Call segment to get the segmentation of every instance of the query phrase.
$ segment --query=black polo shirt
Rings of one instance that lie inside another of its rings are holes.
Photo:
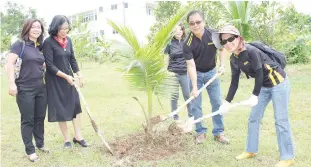
[[[43,82],[43,74],[44,76],[43,64],[45,60],[43,55],[40,51],[40,47],[35,45],[33,41],[28,40],[25,42],[25,46],[24,51],[21,58],[22,58],[22,63],[19,76],[20,77],[15,80],[16,85],[19,86],[26,88],[33,88],[38,86],[42,86]],[[21,52],[23,44],[22,41],[18,40],[11,47],[11,48],[10,52],[15,54],[19,56]]]
[[[212,29],[206,28],[205,27],[204,33],[201,40],[198,38],[192,33],[190,33],[186,39],[184,44],[183,46],[183,50],[185,55],[185,59],[187,60],[194,59],[196,67],[196,70],[200,72],[207,72],[215,68],[216,66],[216,60],[217,62],[216,55],[217,49],[213,43],[212,38],[212,33],[217,31]]]
[[[267,55],[258,49],[253,46],[246,44],[246,50],[240,53],[239,56],[235,56],[233,53],[230,58],[232,75],[238,74],[240,70],[242,71],[251,77],[255,78],[255,71],[261,68],[263,69],[263,82],[262,86],[267,87],[272,87],[278,84],[283,81],[286,75],[283,69]]]
[[[259,95],[261,87],[271,87],[275,86],[280,83],[285,79],[286,75],[285,71],[275,62],[267,55],[258,49],[251,45],[246,44],[246,50],[242,51],[239,55],[232,54],[230,58],[230,63],[231,67],[232,77],[230,87],[226,99],[230,103],[235,94],[238,87],[241,70],[250,77],[255,78],[255,83],[253,91],[253,94],[257,96]]]

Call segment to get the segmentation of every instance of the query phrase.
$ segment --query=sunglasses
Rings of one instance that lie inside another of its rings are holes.
[[[227,44],[227,42],[232,42],[239,36],[234,35],[236,36],[233,36],[225,40],[222,40],[221,39],[220,44],[223,45]]]
[[[189,25],[192,26],[199,25],[203,22],[201,21],[197,21],[195,22],[190,22]]]

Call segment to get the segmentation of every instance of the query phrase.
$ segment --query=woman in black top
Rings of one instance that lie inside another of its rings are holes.
[[[291,166],[294,162],[294,150],[293,139],[288,116],[288,111],[290,87],[289,81],[287,76],[281,65],[274,61],[267,55],[256,47],[245,43],[238,30],[232,26],[224,26],[219,32],[214,34],[214,41],[217,45],[216,46],[220,47],[224,46],[225,49],[232,53],[230,60],[232,76],[231,83],[225,102],[219,109],[226,111],[230,105],[230,103],[234,96],[238,87],[240,73],[242,71],[252,78],[255,78],[255,83],[253,91],[249,99],[241,102],[252,107],[252,110],[248,122],[248,134],[246,151],[235,158],[240,160],[253,157],[257,154],[258,150],[259,136],[260,122],[264,114],[265,109],[269,102],[272,100],[274,111],[275,125],[280,156],[281,161],[275,166],[280,167],[284,167]]]
[[[165,51],[166,54],[169,54],[169,60],[168,69],[169,71],[174,73],[177,81],[178,81],[181,87],[184,99],[186,101],[190,96],[189,78],[187,74],[187,66],[186,61],[184,57],[183,48],[184,40],[186,36],[185,27],[181,24],[180,24],[176,26],[175,30],[175,34],[173,38],[166,48]],[[171,110],[172,112],[176,110],[179,96],[179,89],[178,87],[177,92],[174,92],[171,98]],[[190,102],[187,106],[188,112],[188,116],[191,117],[191,106]],[[180,119],[179,118],[178,114],[174,115],[174,119],[176,120]]]
[[[53,18],[48,30],[50,37],[45,40],[43,47],[43,52],[45,59],[47,68],[46,79],[47,90],[48,110],[48,122],[58,122],[61,130],[64,137],[64,148],[71,148],[70,139],[68,133],[67,125],[66,121],[70,121],[72,120],[75,132],[73,140],[74,143],[79,143],[82,147],[87,147],[87,143],[83,139],[80,128],[80,113],[82,112],[78,93],[74,86],[73,75],[72,71],[78,76],[79,80],[80,86],[82,86],[81,73],[80,75],[78,65],[74,53],[71,39],[66,35],[70,29],[69,19],[62,15],[58,15]]]
[[[44,121],[46,113],[46,88],[43,80],[44,72],[44,58],[41,51],[43,40],[44,28],[40,20],[34,19],[27,19],[24,23],[21,35],[21,39],[15,42],[12,46],[9,54],[8,55],[7,69],[9,82],[9,94],[12,96],[16,96],[16,100],[21,114],[21,132],[26,152],[32,162],[38,160],[38,156],[35,152],[35,148],[32,142],[32,137],[34,136],[37,148],[44,152],[49,152],[44,146]],[[23,60],[20,69],[19,75],[15,80],[14,69],[14,65],[19,57]]]

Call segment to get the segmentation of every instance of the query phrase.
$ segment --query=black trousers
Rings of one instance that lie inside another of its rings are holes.
[[[18,93],[16,97],[16,101],[18,105],[21,116],[21,133],[23,141],[25,145],[25,150],[28,155],[35,153],[35,148],[32,141],[33,135],[36,143],[36,147],[40,148],[44,146],[44,120],[46,115],[47,101],[46,89],[45,84],[41,83],[38,87],[34,88],[28,88],[18,87]]]

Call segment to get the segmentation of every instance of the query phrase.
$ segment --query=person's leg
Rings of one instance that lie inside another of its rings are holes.
[[[77,114],[76,117],[77,118],[74,118],[72,122],[73,122],[73,125],[75,133],[75,137],[73,138],[73,142],[76,143],[80,144],[83,147],[87,147],[89,146],[85,141],[82,136],[81,129],[81,114]]]
[[[258,104],[252,108],[252,110],[249,117],[248,124],[248,131],[247,146],[246,151],[252,153],[257,153],[258,151],[259,136],[260,126],[260,122],[263,117],[267,104],[270,102],[271,98],[271,88],[261,88],[261,90],[258,96]]]
[[[64,138],[64,142],[70,142],[70,140],[68,132],[67,122],[58,122],[59,126]]]
[[[83,140],[83,138],[81,132],[81,113],[79,114],[77,114],[75,119],[74,117],[72,121],[73,125],[75,134],[74,133],[75,139],[79,140]]]
[[[45,85],[36,96],[35,99],[35,104],[34,123],[34,128],[33,133],[36,143],[36,147],[39,148],[43,148],[44,146],[44,121],[46,114],[47,101]]]
[[[189,99],[190,97],[189,79],[188,75],[186,74],[184,75],[180,75],[180,80],[179,80],[181,87],[183,95],[185,101]],[[191,112],[191,102],[188,104],[187,105],[188,117],[192,117]]]
[[[193,119],[197,119],[201,117],[202,117],[202,93],[201,93],[194,99],[193,100],[191,104],[192,104],[191,115],[195,118]],[[196,132],[199,134],[205,134],[207,130],[207,128],[203,126],[201,122],[197,123],[196,124]],[[199,90],[203,85],[203,73],[199,72],[197,72],[197,86]],[[192,91],[192,87],[191,85],[191,89]]]
[[[176,91],[172,93],[171,100],[171,112],[175,111],[177,108],[178,101],[179,97],[179,85],[177,85]],[[174,79],[178,82],[180,83],[180,79],[178,78],[181,77],[177,74],[175,74],[175,78]],[[178,114],[175,114],[174,116],[174,120],[178,120],[179,116],[178,118]]]
[[[209,96],[211,107],[212,105],[212,112],[214,112],[218,111],[222,103],[222,99],[221,92],[220,83],[219,79],[216,79],[206,88]],[[223,116],[221,115],[216,115],[212,117],[213,123],[213,130],[212,132],[214,136],[218,136],[223,134],[224,133],[224,129]],[[214,69],[210,71],[206,73],[205,72],[205,76],[204,80],[206,84],[215,74],[216,76],[216,69]]]
[[[274,111],[275,123],[277,137],[279,152],[280,150],[280,159],[283,160],[289,160],[294,159],[294,147],[292,133],[289,120],[288,111],[289,101],[290,87],[289,80],[287,79],[286,78],[283,82],[276,86],[272,88],[272,99]]]
[[[38,159],[38,157],[35,152],[35,148],[32,142],[32,137],[34,125],[34,113],[35,103],[33,90],[26,90],[28,89],[23,90],[23,88],[18,88],[20,89],[16,97],[16,101],[18,105],[20,113],[21,113],[21,133],[23,141],[25,146],[25,150],[31,161],[34,161]]]
[[[271,88],[266,88],[262,87],[260,92],[258,96],[258,103],[257,105],[253,107],[248,120],[248,134],[246,148],[246,152],[244,152],[236,157],[238,160],[250,158],[254,157],[257,153],[258,152],[259,134],[260,126],[260,122],[264,114],[265,109],[268,103],[270,102],[271,98]]]

